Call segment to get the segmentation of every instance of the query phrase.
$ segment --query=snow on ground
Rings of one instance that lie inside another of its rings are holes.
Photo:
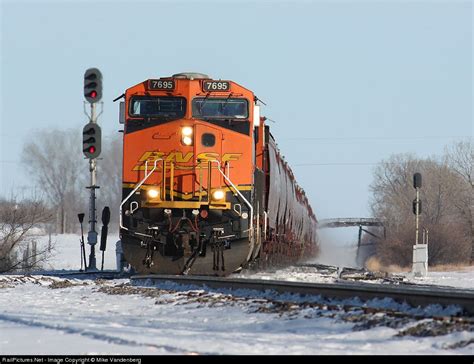
[[[339,267],[339,271],[330,271],[322,272],[315,268],[302,266],[300,267],[291,267],[270,269],[261,271],[245,271],[239,277],[254,279],[279,280],[324,283],[331,283],[340,280],[339,273],[343,267]],[[425,285],[434,285],[447,286],[465,289],[474,289],[474,267],[468,267],[455,271],[441,272],[429,271],[427,277],[415,277],[410,273],[403,272],[391,275],[400,281],[410,283]],[[364,282],[370,283],[382,283],[381,279],[376,279]]]
[[[399,316],[377,311],[364,311],[360,309],[345,309],[316,300],[311,305],[282,295],[241,295],[210,289],[205,290],[166,284],[157,288],[130,287],[126,280],[77,280],[42,276],[0,275],[0,355],[39,354],[49,355],[98,354],[133,354],[146,355],[169,354],[434,354],[474,354],[474,334],[472,325],[453,322],[437,321],[423,315],[416,319],[407,312]],[[44,268],[55,270],[80,269],[80,243],[76,235],[53,236],[55,257]],[[288,268],[256,274],[259,278],[276,279],[302,279],[312,281],[323,281],[328,278],[303,270],[295,272]],[[472,283],[472,272],[445,273],[433,274],[433,281],[453,284],[457,279]],[[119,239],[113,236],[109,237],[105,261],[105,269],[115,269],[115,241]],[[449,315],[449,311],[438,310],[436,314]],[[96,259],[100,266],[100,251]],[[87,256],[90,250],[86,244]]]
[[[79,270],[81,267],[81,252],[80,235],[72,234],[66,234],[62,235],[51,235],[51,247],[52,245],[51,256],[43,265],[44,270]],[[118,233],[110,233],[108,237],[104,257],[104,270],[116,270],[116,262],[115,243],[119,240]],[[101,268],[102,253],[99,249],[100,243],[100,236],[98,242],[95,246],[95,251],[97,267]],[[49,243],[49,236],[44,236],[38,239],[38,245],[47,247]],[[87,242],[87,232],[84,237],[87,262],[89,262],[90,246]]]
[[[281,268],[266,269],[261,271],[244,270],[241,274],[234,276],[237,278],[261,279],[268,280],[275,280],[296,281],[320,283],[332,283],[336,281],[338,276],[337,272],[331,272],[323,273],[313,268],[308,267],[285,267]]]
[[[302,307],[297,304],[286,306],[260,298],[240,299],[214,291],[192,290],[175,291],[168,289],[157,290],[124,286],[122,282],[112,282],[69,280],[37,276],[21,280],[14,276],[2,276],[0,280],[0,354],[123,354],[155,355],[160,354],[405,354],[474,354],[474,346],[465,344],[474,340],[473,332],[461,331],[433,337],[412,336],[406,334],[407,330],[420,323],[415,321],[394,320],[391,327],[384,324],[365,327],[353,319],[361,314],[329,310],[323,307]],[[384,315],[376,314],[369,317],[382,319]]]
[[[440,285],[444,286],[448,286],[467,289],[474,289],[474,267],[469,267],[461,268],[456,271],[444,271],[440,272],[436,271],[428,271],[427,277],[414,277],[410,274],[406,272],[407,281],[414,283],[421,284]]]

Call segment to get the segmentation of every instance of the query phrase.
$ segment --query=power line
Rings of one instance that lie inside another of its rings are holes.
[[[472,138],[472,136],[416,136],[410,137],[405,137],[303,137],[281,138],[277,139],[280,141],[313,141],[336,140],[344,141],[353,140],[362,140],[360,141],[369,140],[376,140],[374,141],[383,140],[406,140],[408,141],[432,139],[455,139]]]
[[[381,163],[379,162],[366,162],[368,163],[362,162],[352,162],[354,163],[348,162],[339,163],[335,162],[337,163],[302,163],[289,165],[292,166],[296,167],[303,166],[338,166],[357,165],[377,165]]]
[[[381,165],[394,165],[401,164],[405,163],[403,161],[399,162],[390,162],[383,160],[381,160],[377,162],[334,162],[312,163],[313,162],[305,163],[300,163],[290,164],[290,167],[309,166],[349,166],[356,165],[354,166],[361,165],[359,166]]]

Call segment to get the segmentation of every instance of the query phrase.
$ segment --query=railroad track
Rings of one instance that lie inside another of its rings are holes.
[[[80,279],[104,279],[108,280],[119,279],[126,279],[130,277],[130,273],[119,272],[112,270],[99,271],[98,269],[93,271],[39,271],[31,272],[30,275],[36,275],[51,276],[63,278]]]
[[[363,301],[379,298],[391,298],[397,302],[401,303],[405,302],[414,307],[423,307],[434,304],[438,304],[443,306],[456,305],[461,307],[464,315],[474,316],[474,290],[459,289],[447,287],[407,286],[399,286],[383,284],[355,282],[315,283],[287,281],[263,280],[235,278],[228,278],[196,276],[145,275],[138,275],[130,277],[132,285],[139,286],[148,286],[166,282],[171,282],[183,285],[204,286],[214,288],[235,290],[242,289],[261,291],[274,291],[280,293],[291,293],[306,296],[313,296],[320,295],[327,298],[347,299],[357,297]]]

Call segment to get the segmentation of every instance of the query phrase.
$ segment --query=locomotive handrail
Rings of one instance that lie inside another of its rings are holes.
[[[218,171],[222,174],[225,179],[234,189],[237,193],[248,206],[249,207],[250,215],[250,228],[249,226],[250,234],[250,239],[252,242],[253,236],[253,208],[249,201],[247,200],[230,179],[221,169],[221,165],[219,161],[217,160],[211,160],[208,162],[213,162],[217,163],[218,167]]]
[[[152,168],[149,173],[148,170],[148,160],[146,160],[145,165],[145,175],[144,177],[139,183],[122,202],[121,202],[119,210],[119,222],[120,228],[127,230],[130,230],[123,225],[122,208],[126,201],[130,199],[130,198],[143,184],[151,175],[156,169],[157,167],[157,162],[162,160],[162,158],[160,158],[154,160],[153,170]]]

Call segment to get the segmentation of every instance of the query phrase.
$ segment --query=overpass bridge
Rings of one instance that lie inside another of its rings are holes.
[[[318,221],[318,229],[327,228],[351,227],[358,226],[383,226],[383,222],[381,220],[374,218],[335,218],[331,219],[323,219]]]
[[[362,244],[362,233],[364,232],[380,240],[382,237],[377,235],[372,231],[362,228],[365,227],[379,227],[383,228],[383,236],[385,239],[386,233],[383,221],[375,218],[333,218],[331,219],[323,219],[318,221],[318,229],[352,227],[359,227],[357,250],[357,254],[356,258],[357,264],[363,266],[364,261],[371,255],[375,254],[375,248],[374,241]]]

